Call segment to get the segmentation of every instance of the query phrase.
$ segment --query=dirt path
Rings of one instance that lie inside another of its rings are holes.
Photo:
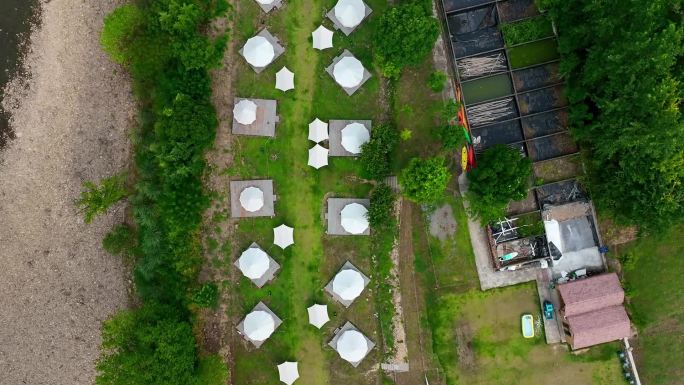
[[[42,27],[31,35],[31,49],[25,62],[31,77],[26,88],[18,80],[10,85],[5,105],[13,116],[11,123],[18,137],[0,155],[0,282],[0,384],[91,384],[94,380],[94,362],[99,353],[101,322],[127,303],[126,271],[119,258],[108,255],[101,249],[101,239],[114,224],[122,220],[124,210],[120,207],[86,226],[73,204],[84,180],[97,180],[124,169],[130,154],[126,131],[135,118],[135,106],[124,71],[113,64],[99,48],[98,38],[104,16],[121,2],[107,0],[84,2],[54,0],[42,4]]]

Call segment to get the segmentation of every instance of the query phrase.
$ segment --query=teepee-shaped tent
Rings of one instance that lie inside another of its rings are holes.
[[[294,244],[293,233],[294,229],[282,223],[281,225],[273,229],[274,235],[274,244],[284,249],[293,244]]]
[[[370,134],[367,128],[363,124],[355,122],[356,123],[350,123],[341,130],[341,143],[345,150],[353,154],[357,154],[361,153],[361,147],[370,140]]]
[[[238,260],[238,267],[245,276],[250,279],[257,280],[263,277],[270,267],[270,258],[263,250],[258,247],[250,247],[243,252]]]
[[[329,138],[328,129],[328,123],[326,123],[317,118],[309,124],[309,128],[308,139],[317,143],[319,143]]]
[[[250,212],[255,212],[260,210],[264,205],[264,194],[262,190],[256,187],[246,187],[240,194],[240,198],[239,198],[241,206],[246,210]]]
[[[272,44],[263,36],[255,36],[249,39],[248,39],[243,48],[243,54],[248,63],[255,67],[264,67],[272,62],[275,57],[275,50]]]
[[[335,16],[342,26],[349,28],[353,28],[359,25],[365,16],[365,5],[362,0],[339,0],[334,8],[334,14]]]
[[[358,297],[361,294],[365,287],[364,279],[360,272],[352,269],[344,269],[337,273],[332,283],[332,289],[335,294],[346,301],[351,301]]]
[[[328,156],[329,150],[325,148],[318,144],[317,144],[309,150],[308,165],[317,169],[319,169],[324,166],[328,165]]]
[[[320,329],[326,323],[330,320],[328,312],[327,305],[315,304],[308,308],[307,308],[309,320],[309,323],[316,327]]]
[[[368,229],[369,225],[367,217],[368,209],[359,203],[350,203],[341,210],[341,225],[346,231],[352,234],[362,234]]]
[[[254,341],[265,341],[275,330],[275,321],[269,312],[262,310],[255,310],[247,315],[244,320],[244,324],[243,324],[245,335],[250,339]]]
[[[315,49],[322,50],[333,47],[333,31],[330,30],[321,25],[312,33],[313,43],[313,48]]]
[[[352,56],[345,56],[334,65],[333,70],[333,77],[337,83],[346,88],[353,88],[359,86],[363,81],[365,69],[359,60]]]
[[[356,363],[362,360],[369,353],[369,347],[365,336],[360,332],[356,330],[345,330],[337,341],[336,348],[340,357],[349,362]]]
[[[299,377],[298,366],[298,362],[287,362],[287,361],[277,366],[279,373],[279,377],[280,381],[288,385],[292,385]]]
[[[257,106],[253,101],[244,99],[238,102],[235,106],[233,110],[234,116],[236,121],[241,124],[246,125],[250,125],[256,120]]]
[[[294,73],[290,71],[287,67],[284,67],[276,73],[276,88],[283,91],[287,91],[293,89],[294,89]]]

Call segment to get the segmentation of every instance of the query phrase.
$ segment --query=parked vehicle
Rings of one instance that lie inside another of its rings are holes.
[[[546,300],[544,300],[543,305],[543,310],[545,319],[549,320],[553,319],[554,315],[554,309],[553,305],[550,301]]]

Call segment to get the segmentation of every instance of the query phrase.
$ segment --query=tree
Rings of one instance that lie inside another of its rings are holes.
[[[368,211],[368,219],[371,227],[375,230],[383,230],[388,228],[395,222],[394,215],[394,209],[395,195],[391,188],[387,185],[382,183],[375,187],[370,196],[370,207]]]
[[[528,181],[532,171],[531,160],[521,155],[518,150],[505,145],[495,145],[484,152],[478,159],[478,166],[467,174],[470,183],[467,197],[469,201],[471,214],[479,218],[484,222],[488,223],[504,216],[506,207],[511,200],[521,200],[527,196],[528,188]]]
[[[407,198],[419,203],[431,203],[436,201],[442,197],[451,176],[447,168],[444,164],[444,159],[440,157],[434,157],[426,159],[413,158],[402,172],[399,179],[403,193]]]
[[[431,51],[439,33],[439,26],[437,21],[423,5],[412,2],[391,8],[382,14],[374,38],[377,58],[383,69],[385,76],[396,77],[403,67],[419,65]]]
[[[86,223],[90,223],[98,215],[106,212],[112,206],[126,197],[125,178],[125,174],[118,174],[104,179],[97,185],[91,181],[86,181],[83,185],[87,190],[81,192],[80,197],[76,202],[76,204],[84,214],[84,219]]]
[[[399,139],[399,134],[394,126],[387,124],[381,124],[373,128],[370,140],[362,146],[361,151],[360,160],[362,167],[362,172],[364,177],[379,180],[389,175],[390,171],[390,155],[394,150]]]

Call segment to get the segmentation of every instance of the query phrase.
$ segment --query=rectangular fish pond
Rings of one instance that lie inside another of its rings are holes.
[[[505,74],[501,74],[464,82],[461,84],[464,101],[469,105],[513,94],[513,87],[509,76],[506,72]]]
[[[511,68],[515,69],[522,68],[555,60],[559,58],[559,54],[557,48],[557,43],[554,37],[534,42],[515,46],[508,49],[508,56]]]

